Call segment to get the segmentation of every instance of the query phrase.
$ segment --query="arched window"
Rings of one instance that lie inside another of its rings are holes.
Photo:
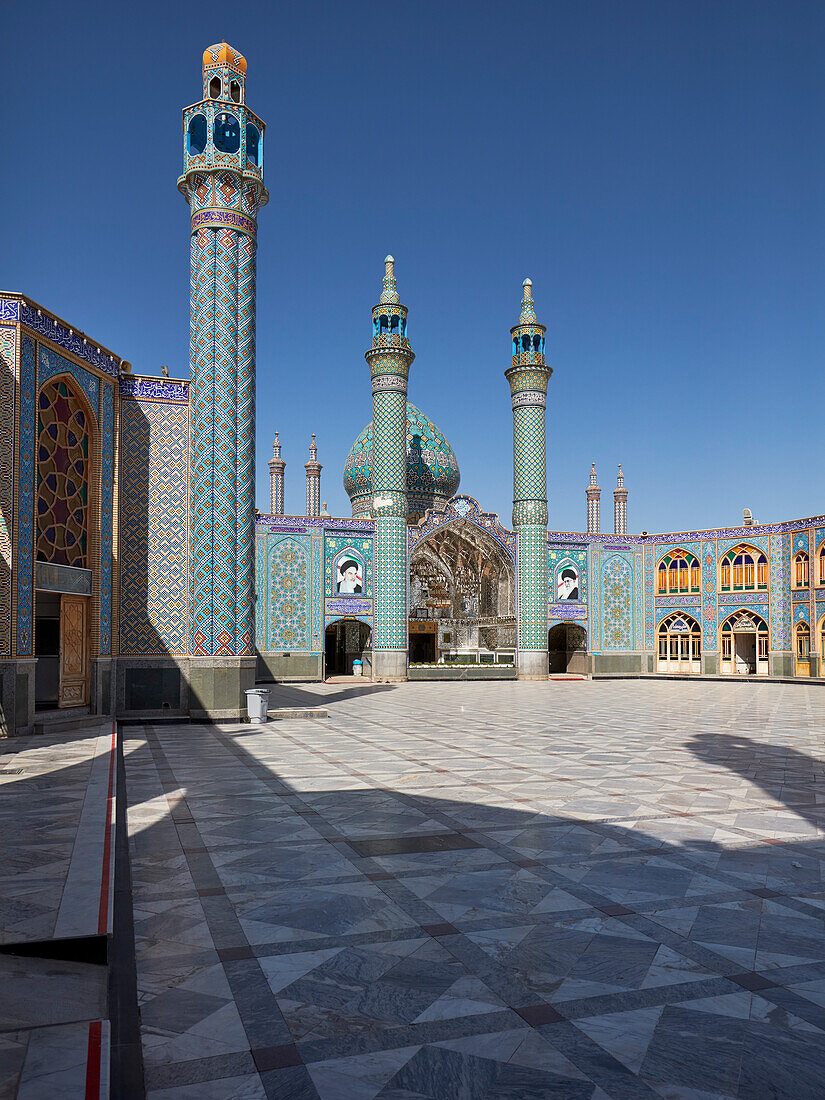
[[[239,103],[241,100],[241,86],[239,81],[233,80],[230,83],[230,97],[233,102]]]
[[[699,561],[693,554],[681,549],[675,549],[661,559],[657,571],[657,591],[664,594],[669,593],[676,593],[699,592],[701,585],[701,571]]]
[[[701,627],[695,619],[684,613],[679,612],[669,616],[660,623],[658,634],[658,672],[677,672],[697,674],[701,672]]]
[[[754,547],[742,544],[728,551],[722,559],[720,570],[720,586],[722,591],[768,590],[768,564],[766,554]]]
[[[794,558],[793,581],[794,587],[808,587],[809,583],[809,557],[806,552],[801,551],[796,554]]]
[[[219,76],[216,75],[211,78],[209,85],[209,97],[213,99],[220,99],[221,93],[221,80]]]
[[[224,112],[216,115],[214,126],[214,147],[221,152],[231,154],[237,153],[240,147],[240,128],[238,120],[234,115]]]
[[[260,133],[257,127],[251,123],[247,123],[246,128],[246,158],[248,162],[257,167],[260,166]]]
[[[821,659],[825,662],[825,616],[823,616],[820,621],[819,626],[819,651]]]
[[[820,548],[818,558],[818,579],[817,583],[820,585],[825,585],[825,543]]]
[[[797,624],[795,632],[796,650],[796,657],[806,659],[810,657],[810,647],[811,639],[810,628],[807,622],[802,621]]]
[[[197,114],[191,118],[188,128],[187,135],[187,148],[190,155],[203,153],[206,147],[207,139],[207,127],[205,115]]]
[[[66,381],[61,379],[43,384],[38,399],[37,502],[36,507],[37,533],[37,560],[82,568],[87,568],[90,447],[89,426],[87,416],[79,400]]]
[[[769,663],[768,642],[768,627],[766,622],[760,615],[744,610],[732,614],[723,624],[721,630],[721,670],[722,674],[747,675],[767,675]]]

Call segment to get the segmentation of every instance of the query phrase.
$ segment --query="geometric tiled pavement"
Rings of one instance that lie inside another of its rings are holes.
[[[321,1096],[325,1100],[504,1100],[511,1097],[627,1098],[818,1097],[825,1091],[825,691],[816,686],[622,681],[281,688],[274,702],[325,702],[329,719],[249,726],[147,725],[124,730],[146,1089],[151,1100]]]

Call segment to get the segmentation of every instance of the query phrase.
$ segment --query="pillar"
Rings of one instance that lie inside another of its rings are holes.
[[[624,487],[622,468],[620,464],[618,468],[617,486],[614,492],[614,535],[626,536],[627,532],[627,506],[628,492]]]
[[[318,516],[320,512],[320,490],[322,465],[317,460],[317,453],[316,438],[313,433],[309,453],[309,461],[305,464],[306,478],[306,516]]]
[[[600,533],[600,496],[601,490],[597,483],[597,479],[595,463],[593,463],[591,469],[588,488],[586,489],[587,509],[587,530],[588,534]]]
[[[255,349],[257,212],[269,199],[263,183],[263,123],[245,106],[246,59],[224,42],[206,49],[203,58],[203,100],[184,110],[185,164],[178,185],[191,210],[190,447],[190,589],[189,622],[190,712],[196,717],[236,719],[245,713],[245,689],[255,684],[253,557],[254,553]]]
[[[270,491],[270,515],[284,515],[284,498],[285,462],[282,458],[278,432],[276,430],[273,446],[273,458],[269,461]]]
[[[545,326],[538,324],[532,297],[532,281],[525,278],[519,323],[511,330],[513,345],[511,366],[505,373],[511,389],[513,420],[513,453],[514,471],[513,525],[517,536],[518,586],[518,679],[523,680],[547,679],[548,674],[547,624],[548,586],[546,459],[545,420],[547,386],[552,370],[545,363]]]
[[[415,357],[406,335],[407,307],[400,304],[396,286],[393,256],[387,256],[381,298],[373,310],[373,342],[365,357],[370,368],[373,402],[373,442],[370,462],[373,493],[371,510],[375,523],[373,561],[373,678],[385,682],[406,680],[408,664],[406,485],[406,445],[407,425],[406,404],[409,369]]]

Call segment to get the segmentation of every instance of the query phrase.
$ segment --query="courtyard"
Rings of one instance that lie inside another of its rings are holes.
[[[144,724],[123,727],[137,994],[146,1095],[152,1100],[490,1098],[821,1097],[825,1057],[825,833],[825,693],[816,685],[626,681],[284,686],[273,691],[272,706],[326,707],[328,718],[250,725]],[[104,737],[82,765],[78,738],[52,746],[33,738],[5,757],[4,794],[14,794],[36,770],[38,796],[17,828],[23,836],[59,790],[64,838],[69,791],[105,782]],[[47,871],[6,849],[2,883],[29,882],[3,932],[6,941],[24,938],[27,917],[20,906]],[[77,883],[68,913],[53,887],[54,912],[38,913],[30,937],[84,932]],[[0,1043],[6,1066],[29,1034],[6,1008]],[[52,1072],[45,1092],[20,1087],[19,1096],[74,1096]],[[17,1077],[7,1068],[0,1094],[14,1097]],[[102,1013],[100,989],[88,992],[89,1016]],[[6,835],[23,803],[7,799]],[[77,1026],[78,1011],[62,1022],[65,1037]],[[70,884],[79,861],[66,852]]]

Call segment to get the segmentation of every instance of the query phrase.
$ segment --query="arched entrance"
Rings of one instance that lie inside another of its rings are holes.
[[[362,659],[363,651],[369,648],[371,633],[369,625],[357,620],[343,619],[327,624],[325,632],[324,659],[324,676],[353,675],[353,661]]]
[[[409,630],[411,663],[514,665],[516,660],[515,571],[512,556],[487,530],[466,519],[458,518],[434,530],[416,545],[410,560]]]
[[[577,623],[561,623],[551,628],[548,633],[549,673],[572,673],[586,675],[588,670],[587,665],[587,637],[585,628]]]
[[[701,674],[701,646],[702,638],[700,625],[694,618],[682,612],[667,616],[659,626],[657,671],[663,673],[680,673]]]
[[[802,677],[810,677],[811,671],[810,653],[811,649],[811,632],[808,623],[800,620],[795,629],[795,675]]]
[[[59,375],[44,382],[38,394],[35,518],[36,556],[34,617],[34,648],[37,659],[35,674],[35,705],[37,710],[87,705],[90,699],[91,631],[94,558],[89,533],[100,520],[91,489],[100,473],[94,450],[94,416],[86,400],[68,375]],[[40,563],[53,567],[48,574],[41,574]]]
[[[768,675],[769,668],[768,649],[768,629],[766,621],[758,614],[747,611],[739,611],[730,616],[722,625],[720,632],[721,638],[721,673],[731,675]]]

